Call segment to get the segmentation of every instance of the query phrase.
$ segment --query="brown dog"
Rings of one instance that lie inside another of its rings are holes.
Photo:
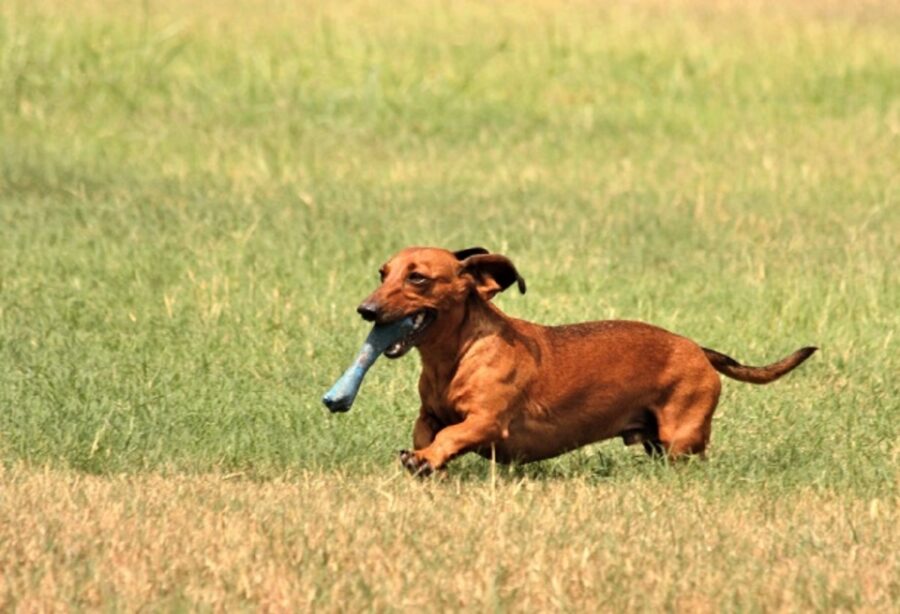
[[[380,268],[382,283],[357,309],[365,320],[385,324],[412,315],[424,314],[415,330],[384,352],[390,358],[398,358],[415,346],[422,356],[422,371],[418,386],[422,405],[413,432],[414,451],[401,451],[401,463],[414,474],[427,475],[468,450],[504,462],[526,462],[549,458],[596,441],[621,436],[627,446],[641,441],[649,455],[664,452],[670,457],[704,453],[710,437],[711,421],[720,393],[719,372],[737,380],[760,384],[774,381],[799,365],[817,349],[808,346],[767,367],[746,367],[727,356],[652,325],[630,321],[604,321],[549,327],[509,317],[490,302],[493,296],[515,283],[523,294],[526,286],[510,259],[477,247],[456,252],[433,248],[406,248]]]

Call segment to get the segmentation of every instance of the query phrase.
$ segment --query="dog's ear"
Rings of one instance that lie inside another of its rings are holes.
[[[452,253],[458,260],[463,261],[471,256],[476,255],[488,254],[490,252],[488,250],[482,247],[472,247],[467,249],[459,250]]]
[[[526,292],[526,285],[513,264],[507,257],[497,254],[483,254],[479,253],[468,257],[462,262],[461,275],[470,275],[474,282],[474,288],[481,297],[488,302],[495,294],[504,290],[515,282],[522,295]]]

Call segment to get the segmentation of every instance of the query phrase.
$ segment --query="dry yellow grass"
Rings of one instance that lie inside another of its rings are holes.
[[[654,484],[643,482],[632,488],[573,480],[499,479],[496,485],[451,480],[423,484],[397,475],[385,479],[308,473],[284,481],[252,482],[241,477],[140,475],[99,478],[77,473],[17,467],[0,471],[0,609],[45,610],[103,606],[118,609],[197,607],[225,610],[241,607],[268,610],[385,610],[418,607],[460,609],[514,606],[524,611],[651,609],[711,611],[723,608],[779,610],[838,609],[885,611],[896,606],[900,587],[900,517],[897,499],[864,500],[813,491],[785,498],[762,492],[735,495],[679,484],[678,471]]]

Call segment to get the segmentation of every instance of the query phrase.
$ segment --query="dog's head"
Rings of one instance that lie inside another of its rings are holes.
[[[403,250],[391,258],[379,270],[382,284],[359,305],[357,312],[367,321],[385,324],[410,316],[414,318],[415,327],[408,335],[388,348],[383,354],[390,358],[398,358],[436,333],[443,326],[459,321],[459,315],[470,298],[486,301],[515,283],[522,294],[526,289],[525,283],[510,260],[504,256],[490,253],[485,249],[478,247],[453,252],[437,248],[412,247]]]

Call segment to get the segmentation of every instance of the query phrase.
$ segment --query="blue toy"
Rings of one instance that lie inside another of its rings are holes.
[[[340,378],[322,398],[323,402],[331,412],[345,412],[350,409],[358,392],[366,372],[381,354],[393,344],[401,339],[414,329],[414,322],[412,317],[408,317],[386,325],[375,325],[366,339],[352,366],[346,370]]]

